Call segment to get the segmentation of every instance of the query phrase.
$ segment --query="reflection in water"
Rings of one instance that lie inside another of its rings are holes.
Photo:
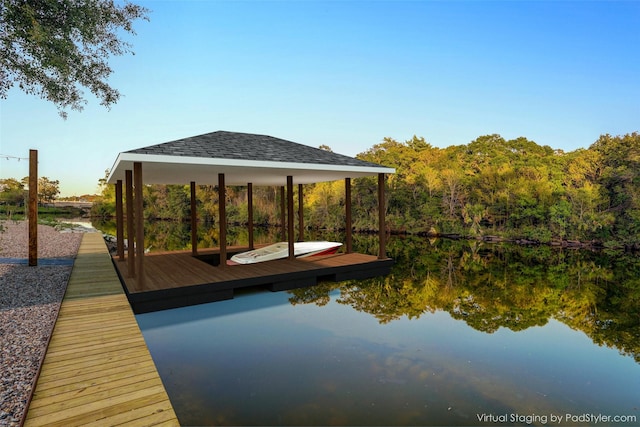
[[[479,421],[479,414],[505,415],[599,414],[640,416],[640,318],[640,269],[637,257],[622,255],[614,257],[589,252],[440,241],[432,244],[422,239],[392,239],[387,250],[397,263],[388,278],[326,284],[285,293],[248,291],[229,301],[139,315],[138,320],[182,425],[496,425]],[[376,241],[361,237],[360,247],[371,247]]]
[[[411,318],[419,317],[422,313],[443,310],[477,330],[491,333],[503,327],[516,331],[544,325],[551,319],[557,319],[574,329],[583,331],[598,344],[612,347],[640,362],[640,260],[636,254],[617,254],[613,256],[588,251],[562,250],[545,247],[526,247],[445,241],[441,241],[436,245],[427,245],[423,239],[395,239],[390,253],[397,263],[392,275],[385,278],[354,282],[342,287],[340,301],[374,315],[383,323],[404,316]]]

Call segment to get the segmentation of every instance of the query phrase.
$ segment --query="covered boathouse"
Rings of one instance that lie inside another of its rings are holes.
[[[385,243],[386,237],[384,207],[385,175],[395,173],[394,169],[324,150],[264,135],[218,131],[119,153],[107,181],[116,186],[117,250],[114,262],[134,312],[141,313],[234,298],[234,289],[252,286],[264,286],[273,291],[285,290],[315,285],[319,280],[339,281],[388,275],[393,262],[386,254]],[[345,220],[346,240],[341,253],[295,259],[293,248],[295,237],[294,185],[298,185],[299,237],[303,236],[303,184],[345,180]],[[191,251],[144,253],[144,224],[142,190],[145,184],[168,184],[191,185]],[[225,261],[235,253],[253,249],[253,186],[280,186],[283,229],[289,248],[289,258],[256,264],[228,266]],[[351,197],[351,179],[378,175],[378,206],[379,252],[376,256],[352,252]],[[219,193],[219,248],[197,249],[196,185],[216,185]],[[227,247],[226,236],[225,189],[226,185],[247,186],[249,247]],[[125,252],[124,244],[125,229],[129,244]]]

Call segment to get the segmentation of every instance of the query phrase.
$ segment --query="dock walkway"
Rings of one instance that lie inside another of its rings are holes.
[[[112,263],[102,236],[98,233],[85,233],[70,278],[67,289],[26,417],[24,426],[114,426],[118,425],[153,426],[180,426]]]

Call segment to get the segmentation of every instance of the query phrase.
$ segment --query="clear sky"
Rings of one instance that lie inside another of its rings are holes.
[[[112,58],[112,83],[124,96],[108,111],[92,97],[83,112],[70,111],[67,121],[60,118],[54,105],[14,88],[0,104],[0,154],[27,158],[29,148],[39,149],[39,175],[60,180],[62,196],[97,192],[98,181],[112,166],[119,152],[218,130],[265,134],[317,147],[323,143],[342,154],[355,155],[390,137],[403,142],[416,134],[437,147],[466,144],[482,135],[497,133],[508,139],[523,136],[540,144],[569,151],[590,146],[602,134],[620,135],[640,130],[640,1],[285,1],[133,1],[151,9],[150,21],[135,22],[137,36],[128,37],[136,54]],[[28,162],[1,157],[0,178],[28,176]]]

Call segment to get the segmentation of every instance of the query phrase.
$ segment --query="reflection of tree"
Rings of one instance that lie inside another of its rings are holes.
[[[189,222],[175,221],[154,220],[145,222],[145,248],[149,248],[153,251],[178,251],[191,249],[191,227]],[[198,225],[197,235],[198,239],[198,248],[213,248],[219,246],[219,228],[215,225],[201,221]],[[227,245],[247,245],[248,239],[248,234],[245,227],[227,227]],[[254,240],[256,244],[274,241],[279,230],[260,227],[254,227]],[[92,225],[110,236],[116,236],[116,228],[115,221],[111,220],[106,221],[94,219]],[[125,227],[125,239],[127,238]]]
[[[388,277],[359,281],[351,281],[341,284],[338,302],[373,315],[383,324],[402,317],[416,318],[428,311],[444,310],[478,330],[491,333],[503,327],[516,331],[546,324],[550,318],[556,318],[574,329],[581,330],[598,344],[616,348],[640,362],[640,261],[637,257],[617,255],[615,259],[604,254],[582,251],[569,251],[544,247],[521,247],[450,241],[439,241],[433,246],[425,239],[403,237],[391,240],[387,250],[397,263]],[[315,291],[311,288],[296,294],[298,302],[309,301],[327,303],[329,290],[324,290],[313,297]]]
[[[289,299],[289,301],[292,305],[313,303],[319,306],[325,306],[330,300],[330,293],[336,288],[340,287],[340,284],[334,283],[328,283],[324,282],[312,287],[301,288],[288,291],[292,295]]]
[[[567,290],[566,300],[579,299],[590,302],[590,310],[586,310],[577,313],[568,309],[574,306],[568,303],[561,320],[573,328],[582,330],[597,344],[617,348],[622,354],[633,356],[640,364],[640,260],[635,255],[627,255],[611,257],[601,255],[599,260],[591,264],[573,264],[570,268],[574,270],[581,267],[581,276],[574,273],[575,285]]]
[[[360,311],[368,312],[378,318],[381,323],[387,323],[404,315],[410,318],[417,318],[425,311],[429,309],[426,288],[418,285],[411,278],[399,279],[394,279],[393,274],[384,278],[376,278],[363,281],[352,281],[341,288],[341,293],[338,303],[347,304]]]

